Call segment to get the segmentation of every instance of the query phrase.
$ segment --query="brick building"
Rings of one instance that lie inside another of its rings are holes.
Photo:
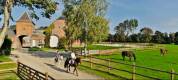
[[[20,20],[17,20],[16,25],[16,37],[15,41],[12,42],[15,44],[19,44],[20,42],[20,45],[16,45],[16,46],[21,47],[42,47],[44,45],[44,41],[45,37],[42,33],[40,33],[35,29],[35,25],[30,18],[26,12],[18,19]]]
[[[66,37],[64,29],[65,25],[65,18],[63,17],[61,17],[52,23],[54,23],[54,28],[52,30],[52,34],[50,38],[50,47],[58,47],[58,45],[57,45],[60,39],[61,38]],[[80,40],[77,40],[73,42],[73,46],[80,46],[81,44]]]

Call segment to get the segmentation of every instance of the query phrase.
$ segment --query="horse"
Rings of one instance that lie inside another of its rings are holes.
[[[165,56],[163,55],[167,54],[168,50],[166,49],[161,48],[160,51],[161,56]]]
[[[73,74],[75,74],[75,71],[76,71],[76,75],[78,76],[78,71],[77,68],[79,64],[81,64],[81,58],[80,57],[78,57],[75,59],[74,60],[72,58],[67,58],[64,64],[64,68],[67,68],[67,72],[69,72],[70,71],[70,67],[74,67]],[[72,61],[73,60],[73,61]]]
[[[63,60],[63,56],[59,54],[57,54],[54,59],[55,65],[59,62],[60,64]]]
[[[122,51],[123,62],[125,59],[125,57],[129,57],[130,62],[131,60],[132,56],[134,59],[134,61],[136,61],[136,57],[134,52],[132,51]]]

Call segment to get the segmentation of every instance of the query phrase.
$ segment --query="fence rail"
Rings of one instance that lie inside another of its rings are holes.
[[[137,75],[151,79],[153,79],[160,80],[160,79],[155,77],[149,76],[142,74],[136,72],[136,68],[139,69],[144,69],[153,71],[157,72],[166,73],[170,75],[170,79],[173,80],[175,79],[175,76],[178,76],[178,73],[175,72],[174,69],[171,69],[170,73],[169,71],[166,71],[152,68],[146,67],[135,65],[135,62],[132,63],[134,64],[130,64],[119,62],[113,61],[110,59],[103,59],[94,57],[90,55],[89,57],[88,55],[89,60],[86,60],[86,59],[82,61],[90,63],[90,68],[92,68],[94,64],[97,65],[98,65],[108,68],[108,74],[111,69],[114,70],[126,72],[130,74],[132,74],[132,80],[135,80],[135,75]],[[132,67],[132,71],[125,70],[121,69],[115,68],[110,65],[111,63],[115,63],[125,65]],[[91,60],[96,59],[106,61],[108,64],[109,65],[94,62]]]
[[[17,75],[23,80],[56,80],[54,78],[48,75],[48,73],[43,73],[32,68],[20,62],[17,62],[18,65],[17,70]]]

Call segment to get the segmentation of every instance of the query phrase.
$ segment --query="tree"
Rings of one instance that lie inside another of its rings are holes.
[[[50,41],[50,37],[52,33],[52,29],[54,28],[54,23],[51,23],[53,24],[49,24],[51,25],[45,29],[44,30],[43,34],[45,35],[45,47],[49,47]]]
[[[163,40],[164,38],[164,42],[162,43],[166,44],[170,44],[171,42],[171,40],[169,36],[168,37],[168,33],[164,33]]]
[[[178,32],[176,32],[175,35],[175,44],[178,45]]]
[[[85,46],[84,47],[86,51],[87,44],[97,41],[101,41],[102,39],[106,39],[107,36],[109,31],[108,21],[104,18],[107,7],[107,0],[63,0],[64,4],[64,8],[63,15],[65,16],[66,20],[66,26],[67,26],[65,30],[66,30],[67,34],[67,38],[70,38],[71,41],[67,42],[71,44],[73,39],[80,38],[81,41],[84,42]]]
[[[131,42],[140,42],[140,39],[139,34],[133,34],[129,36],[131,40]]]
[[[159,43],[160,44],[164,42],[163,33],[159,31],[155,31],[155,33],[152,38],[152,41],[155,43]]]
[[[13,7],[18,6],[25,7],[29,9],[30,10],[30,14],[32,18],[38,19],[40,18],[36,15],[35,10],[38,9],[42,9],[37,11],[41,11],[41,15],[45,17],[50,18],[50,15],[54,14],[56,10],[57,6],[57,2],[54,0],[0,0],[0,15],[3,15],[4,19],[3,17],[4,21],[3,19],[3,27],[2,31],[0,35],[0,47],[1,47],[4,41],[6,34],[7,31],[9,27],[9,23],[10,19],[13,21],[12,13]]]
[[[135,19],[129,19],[131,20],[126,20],[121,23],[119,23],[119,25],[115,27],[116,34],[115,35],[117,39],[118,37],[117,41],[118,40],[122,42],[127,41],[125,40],[129,37],[127,36],[134,31],[138,25],[138,21]]]
[[[171,43],[174,43],[175,41],[175,33],[171,33],[170,32],[169,37],[171,41]]]
[[[150,42],[152,38],[152,36],[151,36],[153,33],[152,29],[147,27],[145,27],[141,29],[140,32],[142,35],[142,42]]]

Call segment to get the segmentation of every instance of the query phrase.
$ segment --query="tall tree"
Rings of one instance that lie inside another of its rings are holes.
[[[178,32],[176,32],[175,35],[175,44],[178,45]]]
[[[114,35],[117,36],[118,39],[116,40],[119,40],[123,42],[124,40],[125,42],[128,37],[128,35],[134,31],[138,25],[138,20],[134,19],[129,19],[131,20],[126,20],[121,23],[119,23],[119,25],[115,27],[116,34]]]
[[[39,19],[38,15],[36,15],[35,10],[38,9],[42,9],[37,11],[41,11],[42,16],[49,18],[50,18],[50,15],[54,14],[56,10],[57,6],[57,2],[54,0],[0,0],[0,15],[3,15],[3,29],[0,35],[0,47],[1,47],[4,41],[5,36],[9,26],[9,23],[10,19],[13,20],[12,13],[12,11],[15,6],[19,6],[28,8],[30,11],[31,17],[36,18],[34,19]]]
[[[50,37],[52,33],[52,29],[54,28],[54,23],[51,23],[53,24],[49,24],[51,25],[45,29],[44,30],[43,34],[45,35],[45,47],[51,47],[49,46],[50,42]]]
[[[171,43],[174,43],[175,41],[175,33],[171,33],[170,32],[169,37],[171,41]]]
[[[66,18],[67,27],[66,27],[67,32],[73,31],[70,33],[69,33],[68,37],[72,39],[71,40],[78,38],[80,38],[83,43],[84,41],[85,47],[84,45],[85,51],[88,43],[88,42],[92,42],[90,43],[97,41],[101,41],[101,40],[106,38],[104,38],[105,36],[107,37],[109,30],[108,21],[104,18],[107,7],[107,0],[63,0],[65,9],[64,10],[64,14],[63,14]],[[100,30],[99,32],[97,31]]]
[[[140,32],[142,35],[142,42],[150,42],[152,38],[152,36],[151,36],[153,33],[152,29],[147,27],[145,27],[141,29]]]
[[[155,31],[154,35],[152,37],[152,41],[155,43],[163,43],[164,41],[163,37],[163,33],[159,31]]]

